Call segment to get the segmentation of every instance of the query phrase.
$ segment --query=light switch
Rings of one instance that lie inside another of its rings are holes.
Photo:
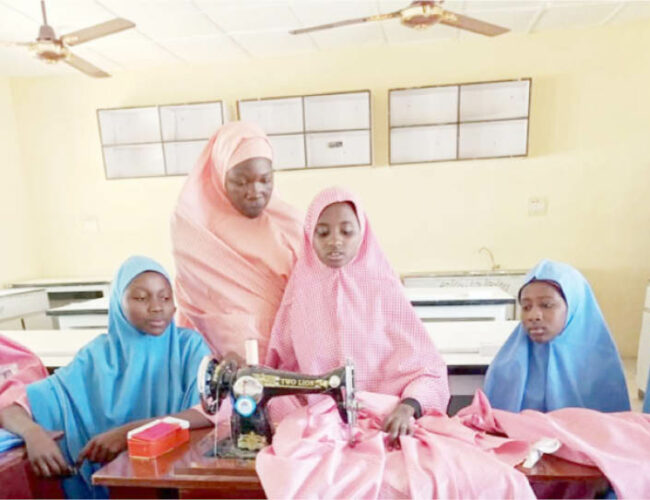
[[[542,196],[531,196],[528,201],[528,216],[543,216],[547,214],[548,204],[547,198]]]

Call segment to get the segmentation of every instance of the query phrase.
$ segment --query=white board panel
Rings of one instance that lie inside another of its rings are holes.
[[[421,127],[391,128],[391,138],[390,163],[407,163],[448,160],[456,159],[457,125],[442,125]]]
[[[291,98],[270,99],[254,101],[239,101],[239,116],[242,121],[248,121],[256,123],[268,134],[295,133],[303,132],[303,110],[301,97],[293,97]]]
[[[151,144],[125,146],[111,146],[103,148],[106,171],[106,175],[107,179],[137,177],[160,176],[165,175],[163,152],[161,143]]]
[[[98,110],[99,125],[102,145],[134,144],[139,143],[156,142],[161,140],[159,120],[157,107],[154,106],[150,107],[129,108],[112,110]]]
[[[166,170],[167,175],[179,175],[188,174],[192,169],[196,163],[208,140],[175,142],[168,142],[163,144]]]
[[[530,84],[529,80],[497,82],[464,85],[460,85],[460,121],[490,120],[528,117]]]
[[[527,154],[527,141],[528,119],[470,123],[460,124],[459,141],[459,158],[463,159],[514,156],[519,156]]]
[[[323,167],[357,165],[369,165],[371,162],[370,139],[370,132],[366,130],[361,131],[352,131],[338,132],[316,133],[307,134],[307,167]]]
[[[221,103],[218,102],[214,103],[205,103],[184,105],[160,106],[160,116],[163,141],[179,141],[205,139],[210,137],[223,123],[223,116]]]
[[[448,86],[390,91],[390,126],[400,126],[433,124],[454,123],[458,121],[458,86]]]
[[[268,136],[273,148],[273,168],[277,170],[296,168],[304,168],[306,165],[305,155],[304,138],[302,134],[296,134],[292,135],[284,135]]]
[[[357,129],[370,129],[370,92],[355,92],[316,96],[308,96],[304,97],[305,113],[305,131],[327,131]]]

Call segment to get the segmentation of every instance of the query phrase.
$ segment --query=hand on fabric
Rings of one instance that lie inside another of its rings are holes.
[[[121,452],[127,448],[127,431],[119,427],[98,435],[92,438],[81,451],[77,459],[77,464],[81,464],[86,459],[93,462],[105,463],[111,461]]]
[[[38,425],[26,432],[23,437],[27,451],[28,458],[33,470],[37,475],[47,477],[71,474],[72,469],[63,456],[59,447],[51,436],[43,429]]]
[[[407,404],[400,403],[386,418],[383,423],[382,430],[388,433],[388,442],[389,446],[396,446],[398,443],[397,438],[402,435],[411,435],[413,431],[412,419],[414,415],[414,408]]]

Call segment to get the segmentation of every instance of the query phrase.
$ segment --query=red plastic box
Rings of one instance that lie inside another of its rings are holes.
[[[166,417],[161,419],[157,419],[149,423],[128,432],[127,437],[127,441],[129,456],[133,458],[143,458],[147,459],[159,456],[175,448],[189,440],[189,422],[185,420],[179,419],[172,417]]]

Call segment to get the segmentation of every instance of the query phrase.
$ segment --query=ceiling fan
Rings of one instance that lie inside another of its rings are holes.
[[[62,61],[92,77],[106,77],[110,75],[84,59],[71,52],[70,47],[101,37],[132,28],[136,25],[127,19],[118,18],[66,34],[57,39],[53,29],[47,22],[45,3],[41,0],[41,7],[43,18],[43,24],[40,28],[35,42],[0,42],[0,46],[26,46],[35,53],[37,58],[47,63],[54,63]]]
[[[368,22],[388,20],[399,17],[402,24],[410,28],[423,29],[438,23],[488,36],[494,36],[506,33],[509,29],[466,16],[448,11],[442,8],[443,1],[418,0],[413,2],[408,6],[400,10],[388,13],[354,19],[350,19],[332,23],[298,29],[290,31],[291,34],[301,34],[315,31]]]

